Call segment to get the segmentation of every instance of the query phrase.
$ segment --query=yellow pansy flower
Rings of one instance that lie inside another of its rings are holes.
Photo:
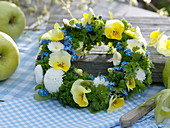
[[[170,56],[170,40],[168,40],[168,36],[164,35],[162,35],[157,45],[157,50],[159,53],[164,55],[165,56]]]
[[[124,31],[124,24],[119,20],[108,20],[105,25],[105,33],[106,37],[110,39],[114,39],[121,40],[122,38],[122,34]]]
[[[128,81],[126,83],[127,88],[128,86],[128,92],[130,90],[134,90],[132,89],[136,87],[135,79],[133,78],[132,78],[128,79]]]
[[[160,28],[157,29],[159,30],[151,32],[150,37],[151,39],[152,40],[148,42],[148,46],[158,47],[157,46],[157,45],[159,41],[163,34],[164,33],[160,33]]]
[[[125,29],[125,34],[133,38],[135,38],[135,30],[132,26],[130,29],[126,30]]]
[[[144,37],[142,36],[140,28],[139,29],[138,25],[134,31],[134,28],[132,27],[129,29],[125,31],[125,34],[135,39],[140,39]]]
[[[150,35],[150,38],[153,39],[157,39],[159,37],[160,33],[160,29],[159,27],[157,31],[153,31]]]
[[[66,72],[68,71],[71,65],[71,61],[70,63],[71,59],[71,55],[65,51],[61,50],[57,51],[56,51],[51,54],[50,55],[49,61],[49,65],[53,67],[55,69],[61,69]]]
[[[84,18],[84,22],[87,23],[88,21],[89,14],[85,13],[83,15]]]
[[[43,35],[42,34],[42,38],[40,39],[53,40],[51,41],[56,41],[56,42],[63,39],[64,37],[64,33],[59,29],[53,29],[49,31]]]
[[[83,18],[81,19],[82,23],[86,23],[91,24],[92,19],[95,15],[92,9],[90,7],[89,10],[89,14],[85,13],[83,14]],[[83,25],[84,27],[84,24]]]
[[[123,97],[119,98],[117,98],[117,95],[112,95],[109,102],[109,108],[108,106],[107,112],[112,112],[117,110],[124,105],[124,98]]]
[[[73,99],[75,102],[76,103],[81,107],[87,107],[89,103],[88,102],[86,95],[86,93],[90,93],[92,91],[89,89],[84,88],[86,87],[81,86],[81,82],[85,81],[81,79],[79,79],[75,81],[72,86],[71,91],[72,96],[73,94]]]

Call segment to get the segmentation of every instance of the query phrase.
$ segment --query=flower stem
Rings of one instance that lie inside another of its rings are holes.
[[[64,6],[71,17],[72,18],[74,18],[70,10],[70,8],[69,8],[64,0],[60,0]]]
[[[138,106],[143,106],[144,105],[151,100],[156,98],[158,96],[163,94],[164,93],[169,92],[170,94],[170,89],[165,89],[161,91],[155,95],[151,97],[141,104]]]

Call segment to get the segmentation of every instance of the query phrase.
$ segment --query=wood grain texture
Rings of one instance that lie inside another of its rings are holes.
[[[95,46],[94,49],[91,50],[89,55],[87,55],[84,59],[80,59],[73,64],[77,65],[80,69],[81,68],[85,71],[94,75],[103,74],[103,75],[107,75],[107,68],[112,67],[113,67],[112,60],[112,56],[110,55],[106,55],[108,48],[105,46]],[[149,36],[151,32],[158,29],[159,28],[167,34],[169,34],[170,32],[170,27],[169,29],[170,23],[170,18],[166,17],[114,17],[117,19],[125,19],[129,21],[134,27],[139,26],[144,37],[148,42],[150,40],[149,37]],[[152,70],[153,74],[152,73],[153,82],[159,83],[160,81],[162,84],[162,73],[164,66],[165,63],[168,57],[165,57],[157,52],[154,48],[150,48],[149,46],[148,51],[150,52],[151,56],[151,60],[152,62],[155,66],[156,67]],[[51,30],[56,22],[60,24],[61,24],[63,19],[66,18],[68,19],[69,17],[68,15],[52,14],[49,20],[49,22],[46,31]],[[78,14],[77,17],[80,17]]]
[[[130,126],[131,125],[142,117],[149,112],[155,108],[155,105],[154,100],[152,100],[148,102],[143,106],[138,106],[125,114],[120,118],[120,122],[121,126],[126,127]]]

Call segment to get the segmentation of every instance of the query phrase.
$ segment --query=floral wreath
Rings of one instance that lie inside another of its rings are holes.
[[[77,19],[74,18],[70,20],[64,18],[62,27],[57,23],[55,24],[53,29],[40,36],[40,50],[36,61],[35,74],[35,78],[38,85],[34,88],[39,93],[34,95],[34,99],[41,101],[51,99],[57,99],[61,104],[78,108],[83,107],[89,107],[90,112],[94,113],[103,110],[107,110],[107,112],[112,112],[124,105],[124,100],[131,98],[134,93],[139,93],[145,90],[152,83],[151,72],[152,65],[150,61],[150,55],[146,48],[146,42],[141,33],[139,27],[134,28],[129,22],[124,19],[120,20],[110,18],[110,20],[105,19],[100,16],[95,16],[94,11],[90,9],[89,14],[84,14],[82,19]],[[94,76],[85,72],[76,66],[72,62],[78,60],[81,55],[85,55],[96,45],[100,45],[103,44],[109,46],[108,54],[113,54],[113,67],[108,68],[108,75],[106,76],[101,75],[97,76]]]

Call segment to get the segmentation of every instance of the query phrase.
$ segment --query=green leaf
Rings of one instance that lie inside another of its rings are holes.
[[[93,81],[89,80],[85,80],[80,83],[80,85],[84,86],[82,87],[87,87],[92,85],[93,83]]]
[[[42,89],[43,87],[43,85],[42,84],[38,84],[34,89],[35,91],[39,89]]]
[[[43,35],[40,35],[38,41],[40,42]]]
[[[45,97],[41,96],[38,94],[34,94],[34,99],[39,101],[43,101],[51,99],[51,95],[49,95]]]
[[[87,94],[87,98],[89,102],[89,109],[91,113],[96,113],[102,110],[106,110],[108,107],[109,102],[109,98],[110,92],[108,87],[104,85],[98,85],[98,87],[94,86],[91,86],[91,93],[89,93]]]

